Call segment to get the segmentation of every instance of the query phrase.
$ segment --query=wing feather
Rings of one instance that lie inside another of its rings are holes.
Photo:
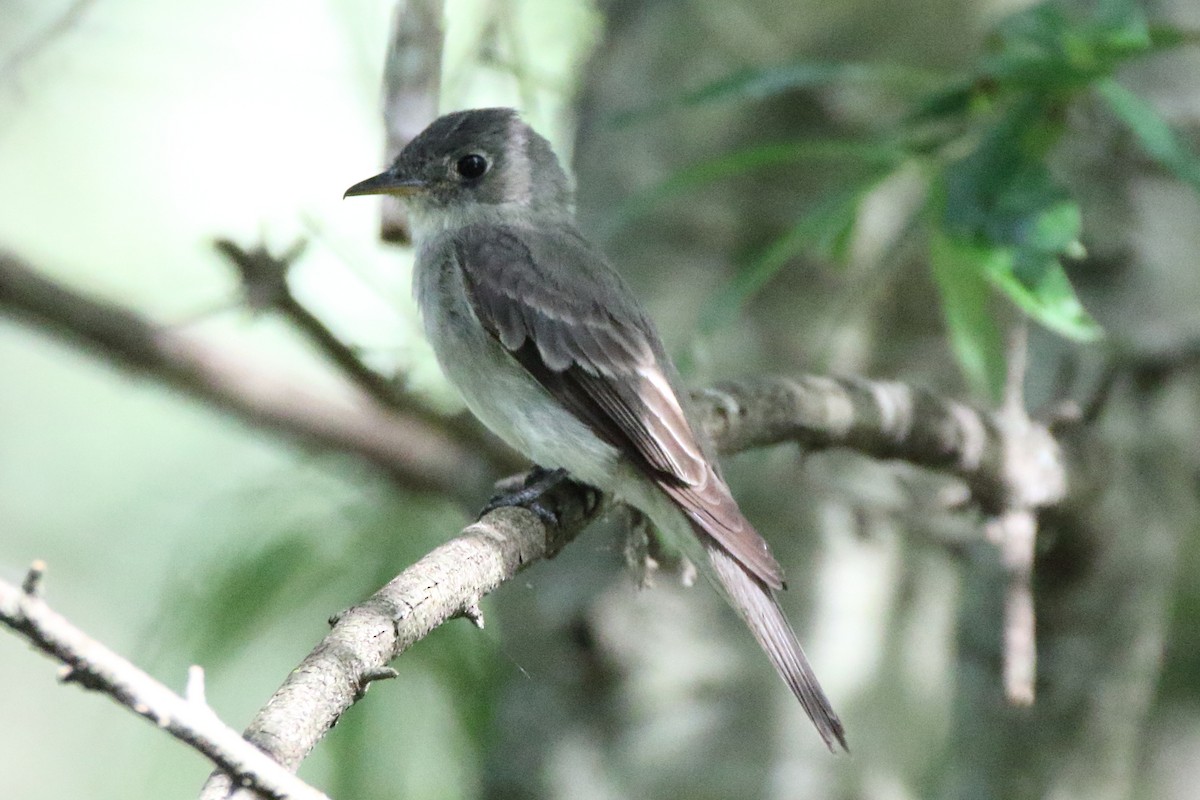
[[[848,751],[843,725],[833,709],[809,663],[789,622],[771,592],[733,560],[724,549],[712,542],[708,542],[708,552],[718,579],[731,603],[737,610],[779,674],[797,698],[829,749],[833,751],[835,742]]]
[[[481,323],[552,396],[600,437],[629,455],[638,468],[686,513],[706,550],[715,579],[832,750],[835,742],[847,747],[842,725],[823,692],[772,590],[782,587],[782,572],[766,543],[743,516],[725,484],[705,454],[667,372],[669,367],[652,325],[613,270],[575,233],[551,234],[495,226],[466,230],[457,239],[457,256],[472,307]],[[564,270],[570,270],[570,291],[563,285]]]
[[[629,453],[641,471],[679,504],[691,521],[769,588],[782,587],[782,571],[766,543],[743,517],[727,487],[708,460],[663,365],[666,359],[651,323],[616,274],[576,233],[551,234],[502,226],[468,227],[456,239],[458,261],[473,309],[482,324],[559,401],[603,439]],[[569,268],[571,285],[568,291],[563,278]]]

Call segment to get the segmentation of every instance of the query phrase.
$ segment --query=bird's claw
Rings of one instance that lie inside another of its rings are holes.
[[[545,495],[567,478],[568,474],[564,469],[548,470],[536,465],[528,474],[520,487],[510,491],[502,491],[493,496],[485,505],[479,514],[480,518],[497,508],[516,506],[525,508],[533,513],[548,526],[558,526],[560,521],[557,512],[544,502]]]

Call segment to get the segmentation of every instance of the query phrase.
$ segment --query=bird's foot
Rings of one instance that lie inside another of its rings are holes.
[[[502,490],[491,498],[480,512],[479,518],[500,507],[518,506],[528,509],[536,515],[548,526],[557,526],[560,522],[557,512],[544,502],[545,495],[569,477],[565,469],[548,470],[540,466],[535,465],[526,476],[519,487],[509,490]]]

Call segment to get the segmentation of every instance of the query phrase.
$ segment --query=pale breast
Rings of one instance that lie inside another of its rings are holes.
[[[603,488],[613,489],[619,458],[617,450],[597,437],[589,428],[552,399],[546,390],[483,328],[469,305],[462,277],[448,237],[440,236],[419,252],[414,275],[414,293],[423,318],[424,328],[442,370],[463,397],[469,409],[507,444],[545,468],[564,468],[581,481]]]

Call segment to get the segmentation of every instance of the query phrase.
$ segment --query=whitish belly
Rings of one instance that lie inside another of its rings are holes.
[[[459,269],[452,263],[446,263],[442,269],[419,269],[415,288],[426,331],[444,374],[459,391],[470,409],[485,425],[516,450],[545,468],[564,468],[581,481],[610,491],[618,488],[618,451],[594,435],[588,427],[554,401],[548,393],[497,341],[484,330],[467,303]]]

